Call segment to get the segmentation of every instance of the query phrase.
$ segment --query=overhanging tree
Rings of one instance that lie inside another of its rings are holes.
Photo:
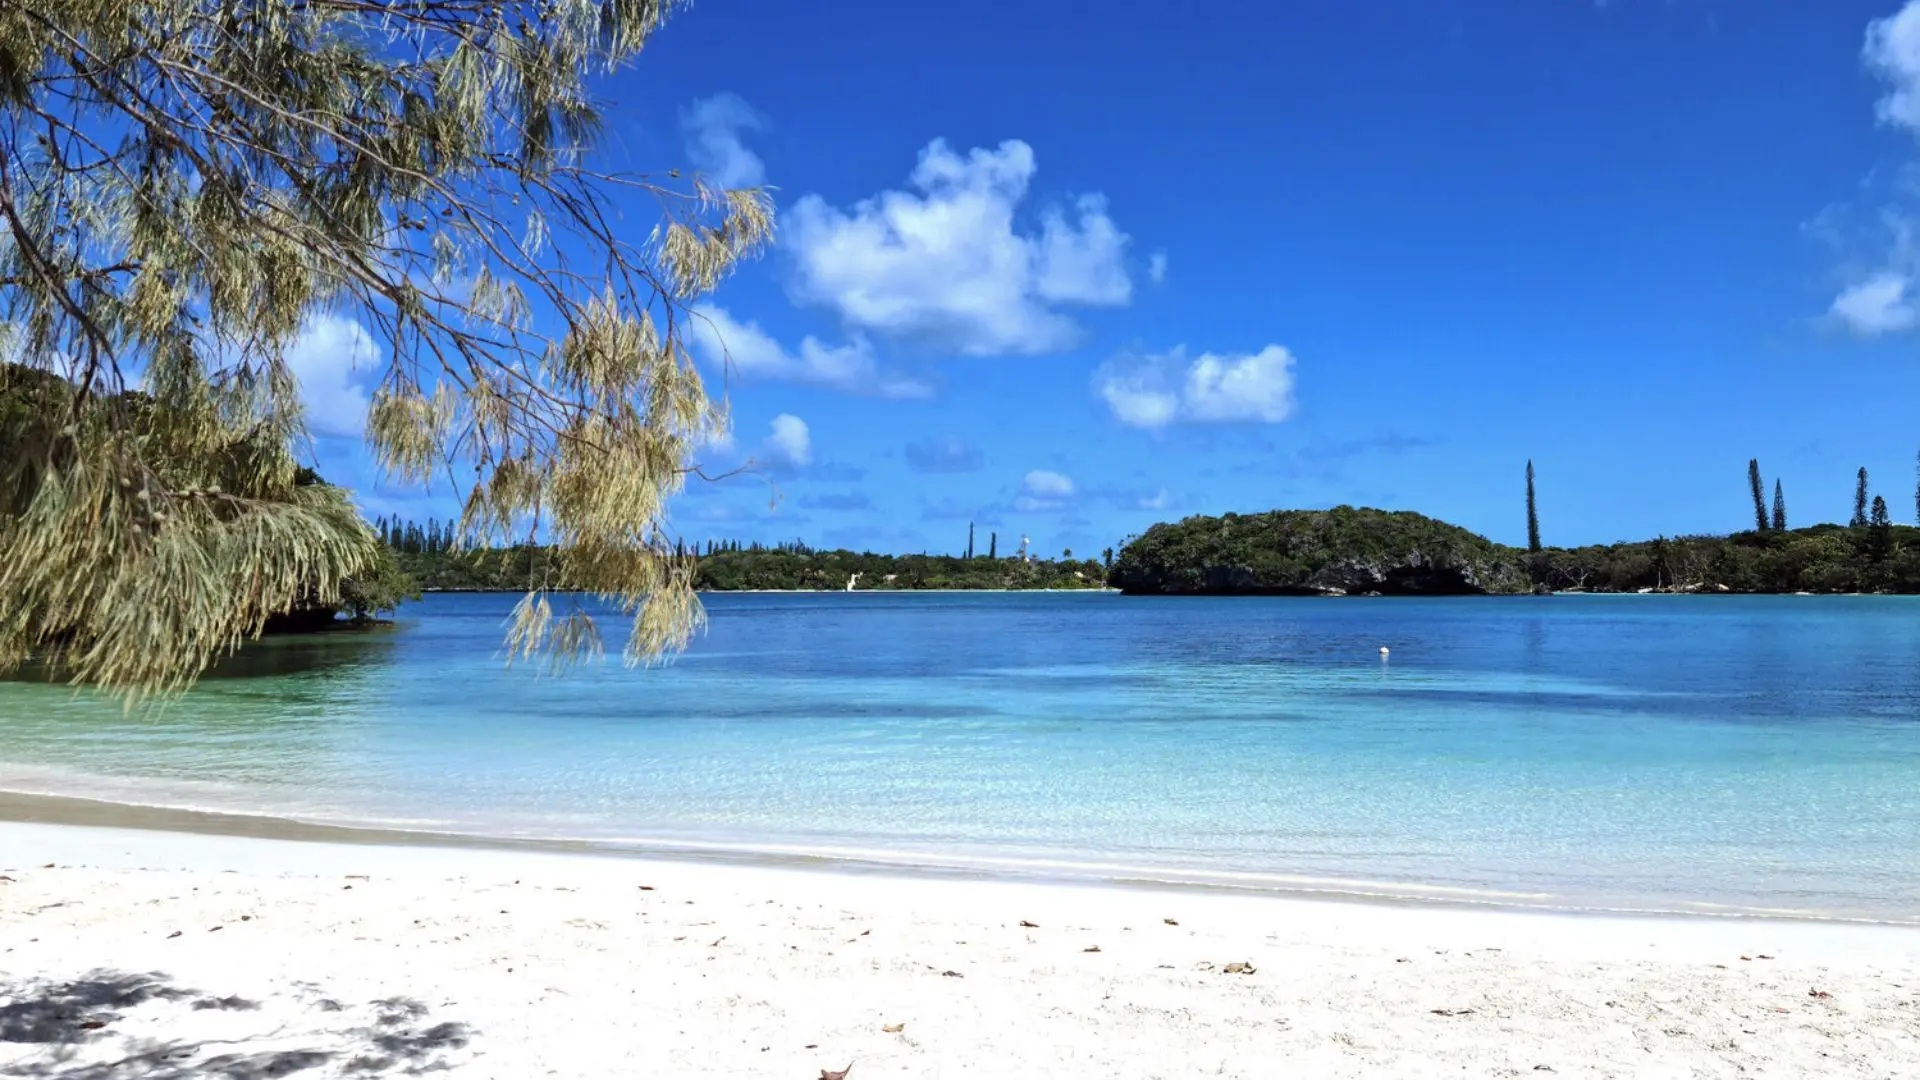
[[[233,467],[220,456],[238,442],[287,447],[304,434],[288,349],[317,314],[357,318],[387,350],[366,426],[374,454],[395,477],[418,482],[442,474],[465,489],[458,536],[466,544],[546,538],[558,551],[517,609],[508,640],[515,653],[569,656],[601,647],[593,621],[552,593],[577,590],[612,598],[632,620],[624,654],[638,662],[678,648],[699,624],[690,563],[667,539],[666,506],[725,423],[682,345],[691,303],[770,238],[772,205],[761,191],[720,191],[697,179],[618,172],[593,147],[600,123],[589,80],[631,61],[676,4],[671,0],[47,0],[0,6],[0,302],[8,356],[62,378],[69,390],[48,409],[7,413],[0,479],[0,670],[57,646],[82,676],[124,689],[177,688],[258,627],[257,609],[315,581],[332,588],[343,561],[371,535],[329,529],[291,494],[295,464],[267,452]],[[164,414],[161,431],[145,430],[121,392],[140,384]]]
[[[1768,530],[1769,520],[1761,472],[1757,459],[1749,459],[1748,477],[1757,531],[1764,532]]]

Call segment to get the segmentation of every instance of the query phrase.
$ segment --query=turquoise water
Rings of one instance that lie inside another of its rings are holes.
[[[1790,911],[1920,921],[1920,603],[1902,598],[1596,597],[1500,600],[1134,599],[1094,594],[821,594],[711,596],[711,630],[674,666],[648,671],[603,664],[557,678],[500,662],[501,626],[513,596],[441,595],[408,607],[392,632],[267,644],[163,713],[150,716],[46,686],[0,685],[0,787],[355,823],[756,852],[811,852],[888,862],[1583,907]]]

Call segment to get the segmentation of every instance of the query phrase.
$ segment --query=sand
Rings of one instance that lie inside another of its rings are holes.
[[[446,1069],[461,1077],[814,1077],[853,1065],[850,1078],[957,1077],[1920,1077],[1920,929],[1779,920],[1571,916],[1023,882],[955,880],[510,851],[352,845],[13,822],[0,831],[0,1075],[102,1080],[113,1078],[394,1076]]]

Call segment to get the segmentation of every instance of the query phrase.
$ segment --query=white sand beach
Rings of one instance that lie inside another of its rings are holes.
[[[507,851],[349,845],[6,822],[0,835],[0,1075],[78,1079],[401,1075],[444,1068],[469,1077],[814,1077],[852,1065],[851,1077],[1426,1077],[1555,1075],[1565,1077],[1920,1077],[1920,929],[1775,920],[1618,918],[1313,901],[1204,892],[874,875]]]

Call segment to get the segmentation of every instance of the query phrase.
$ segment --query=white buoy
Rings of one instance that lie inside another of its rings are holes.
[[[1382,645],[1378,651],[1383,658],[1388,656],[1390,651],[1388,647]]]

